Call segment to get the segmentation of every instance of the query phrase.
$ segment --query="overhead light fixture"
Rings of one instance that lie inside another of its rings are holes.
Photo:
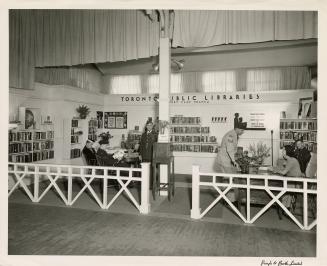
[[[185,59],[177,60],[173,58],[171,58],[171,60],[172,66],[176,66],[178,70],[179,71],[183,69],[184,67],[185,60],[183,60]],[[157,63],[152,64],[152,69],[154,72],[158,72],[159,70],[159,62]]]

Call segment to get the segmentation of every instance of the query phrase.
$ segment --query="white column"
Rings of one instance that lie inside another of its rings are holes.
[[[150,169],[150,163],[141,163],[141,167],[142,171],[141,176],[141,200],[140,213],[144,214],[148,214],[150,212],[150,208],[149,189]]]
[[[169,106],[170,84],[170,60],[171,62],[170,53],[170,43],[169,36],[160,38],[159,61],[159,104],[159,121],[169,121]],[[168,169],[167,165],[160,165],[160,183],[168,183]],[[159,131],[158,142],[163,143],[169,143],[169,128],[168,126],[164,133]],[[160,195],[164,196],[168,195],[167,191],[160,191]]]

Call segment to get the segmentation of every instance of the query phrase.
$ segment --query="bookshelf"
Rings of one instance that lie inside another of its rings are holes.
[[[93,140],[91,141],[95,141],[97,140],[97,136],[98,120],[95,118],[93,118],[89,120],[88,125],[88,139]]]
[[[127,143],[127,147],[133,149],[135,148],[135,144],[139,144],[141,140],[142,132],[138,130],[131,130],[128,132]]]
[[[218,145],[215,137],[210,135],[210,127],[202,126],[200,117],[186,117],[179,115],[170,118],[170,142],[172,143],[173,151],[178,152],[201,152],[214,153],[218,152]]]
[[[23,130],[18,128],[9,130],[9,145],[8,158],[9,162],[33,162],[50,159],[54,159],[54,132],[52,124],[47,124],[45,125],[41,125],[41,129],[35,129]]]
[[[63,140],[63,159],[66,160],[78,158],[81,156],[81,151],[85,145],[86,141],[88,137],[88,120],[84,119],[74,118],[70,119],[65,119],[64,121]]]
[[[317,118],[293,119],[289,119],[285,118],[280,120],[280,148],[284,148],[282,146],[294,144],[294,141],[299,138],[303,138],[303,141],[308,150],[312,152],[317,152]]]

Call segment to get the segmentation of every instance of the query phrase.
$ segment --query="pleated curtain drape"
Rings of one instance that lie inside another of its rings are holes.
[[[291,40],[317,38],[317,12],[313,11],[254,11],[239,10],[235,11],[229,10],[197,10],[176,10],[174,18],[174,28],[172,38],[172,47],[206,47],[224,44],[248,43],[281,40]]]
[[[134,59],[150,57],[158,54],[159,40],[159,22],[151,21],[142,11],[136,10],[10,10],[10,33],[10,86],[18,88],[33,88],[34,74],[34,67],[67,66],[92,63],[124,61]]]
[[[104,93],[103,89],[104,85],[103,75],[94,67],[88,65],[81,67],[77,66],[67,67],[55,67],[39,68],[35,68],[35,82],[37,82],[52,85],[66,85],[75,87],[80,88],[87,91],[98,93]]]
[[[310,71],[308,67],[277,67],[273,68],[263,68],[241,69],[221,71],[192,72],[178,73],[171,74],[171,93],[206,92],[222,92],[245,91],[265,91],[294,90],[309,89],[311,77]],[[159,92],[159,74],[152,74],[150,75],[107,75],[104,84],[106,92],[110,94],[130,94],[155,93]]]

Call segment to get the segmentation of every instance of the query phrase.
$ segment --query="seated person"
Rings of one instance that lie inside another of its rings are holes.
[[[275,173],[290,177],[303,177],[303,175],[300,169],[300,165],[298,161],[295,157],[294,149],[292,145],[288,145],[283,148],[282,155],[286,162],[286,166],[282,169],[274,168],[273,171]],[[292,195],[287,194],[282,197],[282,203],[283,203],[285,207],[289,208],[291,207],[292,199]],[[291,187],[291,185],[288,186]]]
[[[303,142],[303,139],[297,139],[295,143],[295,157],[298,161],[300,165],[301,172],[304,174],[305,174],[307,166],[309,162],[311,157],[311,153],[310,152],[305,146]]]
[[[97,165],[96,151],[95,150],[92,146],[93,145],[93,141],[89,140],[87,140],[85,145],[82,151],[84,157],[86,161],[87,165]]]

